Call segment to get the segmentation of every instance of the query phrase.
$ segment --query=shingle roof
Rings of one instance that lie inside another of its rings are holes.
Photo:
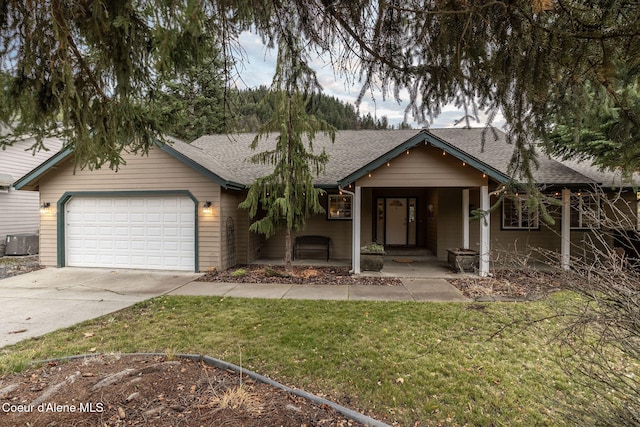
[[[329,157],[324,173],[315,179],[315,185],[322,187],[335,187],[339,184],[350,183],[364,175],[368,169],[376,167],[397,155],[405,148],[423,144],[439,147],[482,171],[499,182],[509,180],[508,171],[515,147],[507,143],[506,135],[502,132],[487,132],[484,144],[482,144],[484,128],[463,129],[449,128],[423,130],[383,130],[341,131],[337,133],[334,144],[325,134],[318,134],[313,143],[313,152],[318,154],[325,150]],[[163,150],[226,188],[241,189],[250,185],[259,177],[264,176],[272,171],[273,166],[252,163],[251,157],[256,154],[274,148],[276,140],[275,133],[265,139],[261,139],[255,151],[250,149],[256,133],[203,136],[190,144],[170,138],[167,145],[160,145]],[[599,172],[595,167],[582,163],[560,161],[540,153],[538,157],[539,168],[534,171],[534,178],[541,184],[574,186],[583,185],[621,183],[620,178],[614,174]],[[44,173],[71,154],[70,149],[58,153],[16,182],[16,188],[35,189],[38,181]],[[640,185],[640,176],[629,185]]]
[[[324,173],[316,179],[316,186],[335,186],[337,182],[390,153],[394,148],[419,135],[427,142],[434,138],[444,141],[447,145],[457,149],[456,154],[476,159],[485,166],[506,175],[515,148],[507,142],[504,132],[496,131],[497,137],[488,131],[483,147],[482,141],[484,128],[464,129],[449,128],[445,129],[413,130],[383,130],[339,131],[333,144],[328,136],[319,133],[313,143],[314,153],[319,153],[324,149],[330,157]],[[252,151],[249,147],[256,135],[256,133],[204,136],[189,144],[174,144],[173,148],[226,179],[248,186],[258,177],[266,175],[272,170],[271,166],[251,163],[250,157],[257,153],[271,149],[275,146],[276,135],[271,135],[266,139],[261,139],[256,150]],[[538,158],[540,166],[534,173],[535,180],[542,184],[562,184],[569,185],[594,183],[593,179],[547,156],[540,154]]]
[[[640,174],[636,173],[629,177],[624,177],[620,171],[600,170],[588,161],[582,160],[558,160],[568,167],[583,174],[604,187],[610,188],[629,187],[636,187],[640,186]]]

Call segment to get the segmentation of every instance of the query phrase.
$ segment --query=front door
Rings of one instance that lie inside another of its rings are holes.
[[[389,198],[377,198],[377,227],[376,231],[377,241],[386,245],[407,246],[412,246],[417,244],[417,224],[416,220],[417,212],[417,198],[412,198],[393,197]]]
[[[407,245],[407,198],[388,198],[386,201],[386,236],[385,243],[388,245]]]

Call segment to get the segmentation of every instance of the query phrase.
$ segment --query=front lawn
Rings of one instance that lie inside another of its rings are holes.
[[[161,297],[141,303],[123,311],[0,350],[0,373],[21,369],[28,361],[83,353],[138,352],[201,353],[235,363],[284,383],[323,396],[382,420],[404,426],[423,425],[565,425],[557,408],[585,395],[586,391],[576,386],[556,363],[557,352],[548,341],[558,327],[553,317],[559,307],[572,302],[572,294],[562,293],[534,303],[508,303],[468,304],[272,300],[207,297]],[[546,317],[550,319],[525,328],[526,320]]]

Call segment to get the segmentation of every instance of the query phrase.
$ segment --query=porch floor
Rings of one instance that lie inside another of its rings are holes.
[[[385,277],[412,278],[442,278],[446,279],[466,277],[473,274],[468,274],[458,273],[452,270],[445,261],[440,261],[426,249],[389,249],[384,259],[384,266],[381,272],[363,271],[360,274],[364,276]],[[339,260],[331,259],[327,261],[323,259],[304,258],[293,261],[293,265],[312,266],[332,266],[351,267],[351,260]],[[260,258],[250,264],[283,265],[284,262],[282,258]]]

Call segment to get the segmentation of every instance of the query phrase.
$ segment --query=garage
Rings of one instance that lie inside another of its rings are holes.
[[[170,196],[125,196],[115,197],[101,196],[97,197],[73,196],[67,201],[65,211],[66,265],[77,267],[97,267],[195,271],[196,247],[196,219],[194,201],[183,194]]]

